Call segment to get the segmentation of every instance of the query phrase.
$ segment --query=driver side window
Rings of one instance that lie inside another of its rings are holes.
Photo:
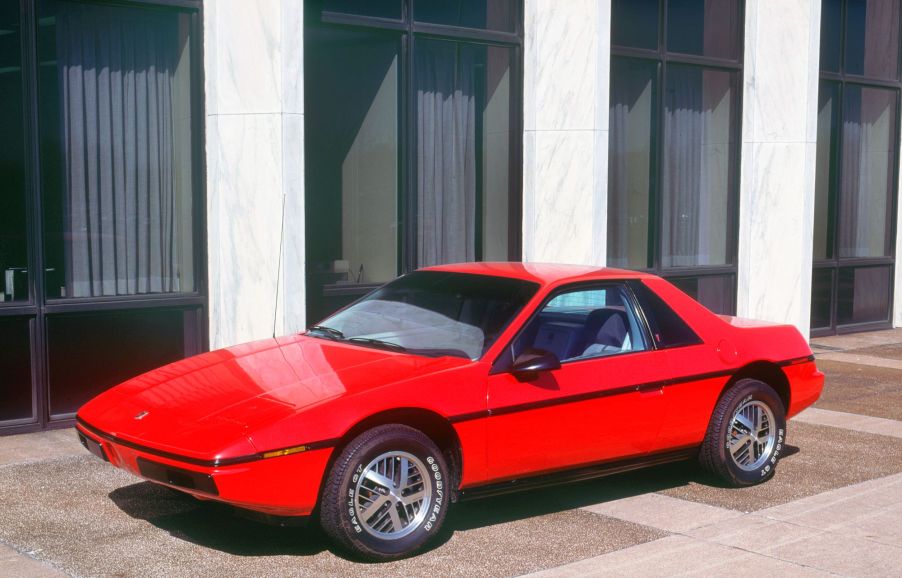
[[[634,311],[622,285],[606,285],[569,291],[559,294],[550,300],[529,323],[514,345],[514,357],[530,349],[538,349],[552,352],[563,362],[645,350],[647,346]]]

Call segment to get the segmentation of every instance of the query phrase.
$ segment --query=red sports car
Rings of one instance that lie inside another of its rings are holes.
[[[304,517],[316,513],[325,532],[356,555],[380,561],[411,554],[437,533],[452,502],[547,483],[577,480],[675,460],[698,459],[702,466],[735,487],[756,484],[771,478],[786,442],[786,420],[818,399],[824,379],[803,336],[794,328],[715,315],[667,282],[651,275],[615,269],[514,263],[481,263],[432,267],[398,278],[299,335],[260,341],[198,355],[141,375],[105,392],[80,409],[77,428],[83,444],[100,457],[139,476],[191,494],[271,516]]]

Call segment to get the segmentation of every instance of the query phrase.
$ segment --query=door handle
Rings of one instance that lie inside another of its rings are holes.
[[[664,385],[660,383],[652,383],[650,384],[644,384],[637,387],[637,391],[644,396],[649,396],[662,395]]]

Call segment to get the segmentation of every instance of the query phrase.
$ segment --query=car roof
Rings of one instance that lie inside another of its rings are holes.
[[[441,271],[494,276],[512,278],[535,282],[545,285],[561,282],[572,282],[617,279],[637,279],[653,277],[651,274],[621,269],[582,265],[574,265],[553,263],[513,262],[469,262],[434,266],[421,269],[427,271]]]

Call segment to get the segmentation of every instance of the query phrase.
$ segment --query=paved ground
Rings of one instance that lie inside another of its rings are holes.
[[[0,577],[65,576],[275,576],[372,575],[512,576],[533,573],[548,576],[730,575],[776,573],[798,576],[896,576],[902,560],[902,330],[816,340],[813,347],[828,378],[824,396],[815,407],[789,423],[788,450],[773,480],[761,486],[739,490],[722,488],[690,464],[672,465],[581,484],[462,504],[453,510],[437,547],[414,559],[377,566],[350,562],[335,552],[316,530],[272,528],[237,519],[227,511],[145,482],[110,467],[85,453],[70,430],[0,438]]]

